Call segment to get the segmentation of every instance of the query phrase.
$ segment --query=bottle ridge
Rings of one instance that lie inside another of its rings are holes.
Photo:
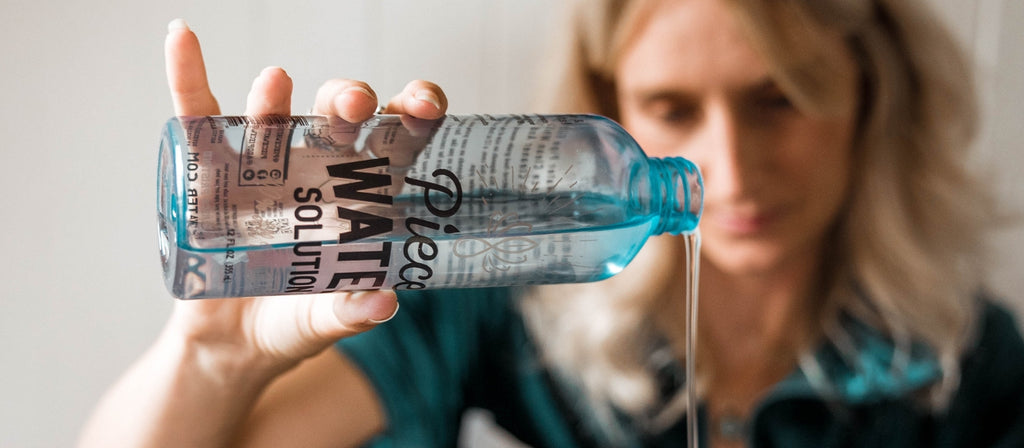
[[[620,272],[651,235],[695,232],[701,213],[703,188],[698,167],[683,158],[648,158],[633,139],[614,121],[594,115],[450,115],[435,121],[395,115],[379,115],[359,124],[328,116],[204,116],[171,118],[163,128],[158,165],[158,214],[160,251],[167,288],[178,298],[238,297],[386,288],[392,289],[459,288],[597,281]]]

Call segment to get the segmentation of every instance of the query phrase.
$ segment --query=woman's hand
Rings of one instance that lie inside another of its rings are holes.
[[[173,314],[164,336],[208,350],[212,359],[254,368],[267,367],[271,372],[286,369],[303,359],[319,353],[338,339],[366,331],[397,313],[398,304],[392,291],[368,291],[363,292],[260,298],[176,301]],[[165,46],[167,76],[176,115],[216,115],[221,113],[218,103],[210,90],[198,39],[183,21],[171,22]],[[377,95],[366,83],[347,79],[335,79],[324,84],[317,93],[313,113],[335,115],[352,123],[369,119],[378,107]],[[267,67],[256,77],[246,101],[245,115],[291,114],[292,81],[280,67]],[[399,94],[390,100],[385,111],[427,119],[439,118],[446,112],[447,100],[438,85],[423,81],[413,81]]]
[[[255,446],[281,446],[281,439],[304,446],[355,446],[384,428],[384,415],[369,382],[340,353],[327,349],[335,340],[365,331],[394,316],[399,306],[392,291],[369,291],[363,292],[262,298],[178,300],[162,335],[105,394],[83,429],[79,447],[158,447],[167,446],[218,447],[242,443]],[[220,115],[220,108],[209,88],[198,39],[182,20],[170,23],[165,48],[168,79],[176,115]],[[327,82],[317,95],[314,113],[336,115],[349,121],[370,119],[377,106],[377,96],[365,83],[341,79]],[[245,108],[246,115],[290,114],[291,80],[283,69],[273,67],[263,70],[253,83]],[[436,85],[416,80],[388,103],[387,112],[429,119],[441,117],[447,108],[444,94]]]

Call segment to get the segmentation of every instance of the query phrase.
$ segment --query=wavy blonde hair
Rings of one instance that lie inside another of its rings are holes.
[[[855,349],[840,317],[853,316],[889,336],[897,349],[894,370],[905,364],[912,343],[925,343],[940,360],[944,381],[932,391],[933,404],[939,409],[958,383],[958,360],[969,343],[978,310],[977,295],[981,286],[983,233],[993,208],[989,194],[966,170],[966,153],[976,129],[976,109],[969,63],[950,34],[919,2],[900,0],[726,0],[772,71],[773,78],[801,110],[813,114],[831,111],[836,97],[830,75],[839,51],[821,46],[823,32],[840,32],[859,66],[862,91],[851,196],[831,235],[817,314],[808,316],[818,333],[855,361]],[[612,421],[616,408],[654,429],[673,422],[682,415],[684,390],[665,400],[657,376],[666,359],[685,358],[682,299],[669,289],[683,258],[677,237],[657,237],[648,242],[638,258],[620,275],[596,284],[538,287],[525,297],[522,307],[545,360],[559,375],[578,385],[584,402],[604,424]],[[564,47],[552,59],[552,76],[542,93],[542,111],[554,113],[587,112],[618,118],[613,72],[618,58],[657,0],[583,0],[574,5]],[[796,354],[804,371],[824,392],[829,387],[813,359],[813,345]],[[698,392],[711,371],[698,360],[698,383]]]

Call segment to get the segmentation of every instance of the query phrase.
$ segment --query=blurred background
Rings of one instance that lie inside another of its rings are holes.
[[[7,257],[0,265],[0,447],[65,447],[73,444],[80,425],[105,388],[144,350],[161,328],[172,304],[161,280],[155,234],[155,183],[156,151],[161,125],[172,113],[164,76],[162,49],[168,21],[185,17],[202,41],[211,83],[225,114],[241,113],[252,80],[265,66],[278,65],[287,69],[295,84],[294,111],[307,112],[322,81],[341,76],[369,81],[384,101],[415,77],[434,81],[446,88],[453,113],[529,111],[531,94],[548,38],[561,22],[561,2],[546,0],[470,0],[198,1],[150,2],[134,0],[80,1],[1,0],[0,11],[0,131],[3,137],[0,164],[0,248]],[[976,63],[984,124],[973,159],[964,161],[983,170],[996,183],[1002,203],[1013,213],[1024,213],[1024,182],[1019,178],[1024,159],[1024,32],[1024,2],[1017,0],[922,0],[934,5],[956,32]],[[1024,316],[1024,225],[1017,222],[993,236],[992,288]]]

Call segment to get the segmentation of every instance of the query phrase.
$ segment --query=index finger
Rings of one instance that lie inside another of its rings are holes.
[[[219,106],[210,90],[202,54],[198,39],[183,19],[176,19],[168,24],[168,32],[165,42],[165,58],[166,72],[175,112],[178,116],[217,115],[221,112]]]

